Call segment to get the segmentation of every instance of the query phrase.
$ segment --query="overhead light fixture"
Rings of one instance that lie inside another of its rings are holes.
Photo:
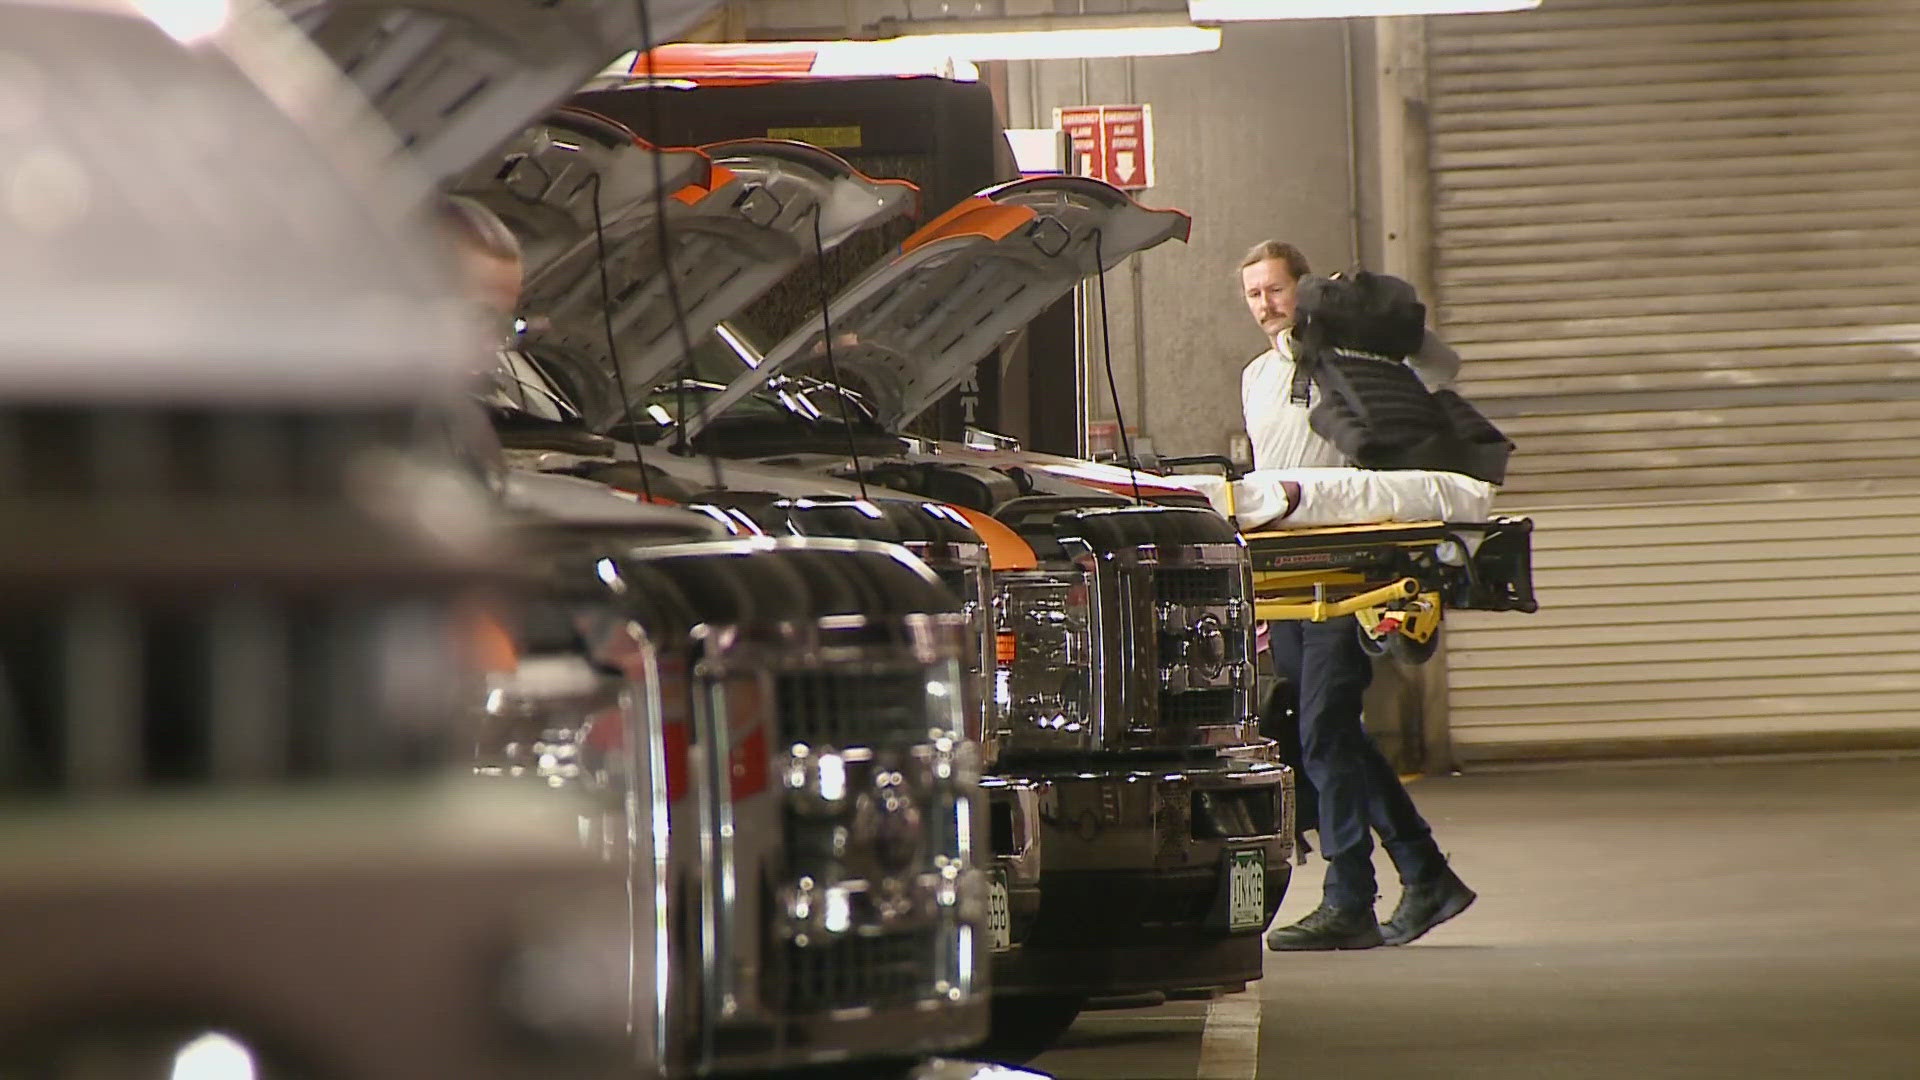
[[[650,62],[635,52],[626,53],[600,73],[589,87],[595,89],[624,85],[647,78],[650,70],[655,83],[692,86],[703,80],[732,79],[765,80],[902,76],[931,76],[966,82],[978,82],[978,68],[961,58],[938,55],[908,39],[893,38],[886,41],[840,40],[810,40],[713,43],[672,43],[655,48]]]
[[[216,36],[227,26],[233,14],[229,0],[136,0],[135,6],[144,16],[182,44],[192,45]]]
[[[1080,59],[1140,56],[1185,55],[1217,51],[1221,38],[1218,28],[1197,26],[1177,13],[1164,14],[1040,17],[1024,19],[955,19],[916,23],[883,21],[877,29],[895,46],[926,49],[930,53],[970,61]]]
[[[1538,8],[1542,0],[1187,0],[1189,18],[1196,23],[1333,18],[1382,17],[1508,12]]]

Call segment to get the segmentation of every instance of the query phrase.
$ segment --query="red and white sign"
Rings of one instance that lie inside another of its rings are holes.
[[[1069,134],[1072,140],[1075,162],[1071,171],[1077,175],[1098,176],[1097,165],[1104,161],[1101,140],[1100,107],[1096,105],[1054,109],[1054,127]]]
[[[1069,107],[1054,110],[1055,127],[1068,133],[1073,140],[1078,174],[1102,180],[1124,190],[1139,190],[1151,187],[1154,180],[1151,105],[1139,104]]]

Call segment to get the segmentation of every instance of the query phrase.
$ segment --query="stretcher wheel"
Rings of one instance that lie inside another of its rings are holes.
[[[1419,642],[1399,632],[1388,634],[1384,638],[1376,639],[1367,633],[1365,629],[1356,624],[1355,629],[1363,651],[1374,657],[1389,657],[1407,664],[1416,665],[1423,664],[1433,656],[1440,640],[1441,628],[1436,627],[1434,633],[1424,642]]]

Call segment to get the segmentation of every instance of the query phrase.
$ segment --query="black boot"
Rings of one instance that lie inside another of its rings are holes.
[[[1440,924],[1464,912],[1477,899],[1477,894],[1449,869],[1444,878],[1435,883],[1421,886],[1406,886],[1392,916],[1383,927],[1384,944],[1400,945],[1412,942]]]
[[[1267,947],[1274,951],[1322,951],[1368,949],[1384,944],[1382,930],[1371,907],[1344,909],[1323,904],[1293,925],[1273,929],[1266,936]]]

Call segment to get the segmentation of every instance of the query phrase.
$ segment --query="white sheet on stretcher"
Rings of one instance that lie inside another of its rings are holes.
[[[1348,468],[1256,470],[1233,482],[1234,506],[1242,532],[1263,528],[1292,529],[1390,522],[1439,521],[1485,521],[1489,515],[1496,487],[1483,481],[1453,473],[1410,470],[1379,471]],[[1219,513],[1228,513],[1225,477],[1191,473],[1178,478],[1202,491]],[[1288,481],[1299,486],[1300,503],[1289,512]]]

